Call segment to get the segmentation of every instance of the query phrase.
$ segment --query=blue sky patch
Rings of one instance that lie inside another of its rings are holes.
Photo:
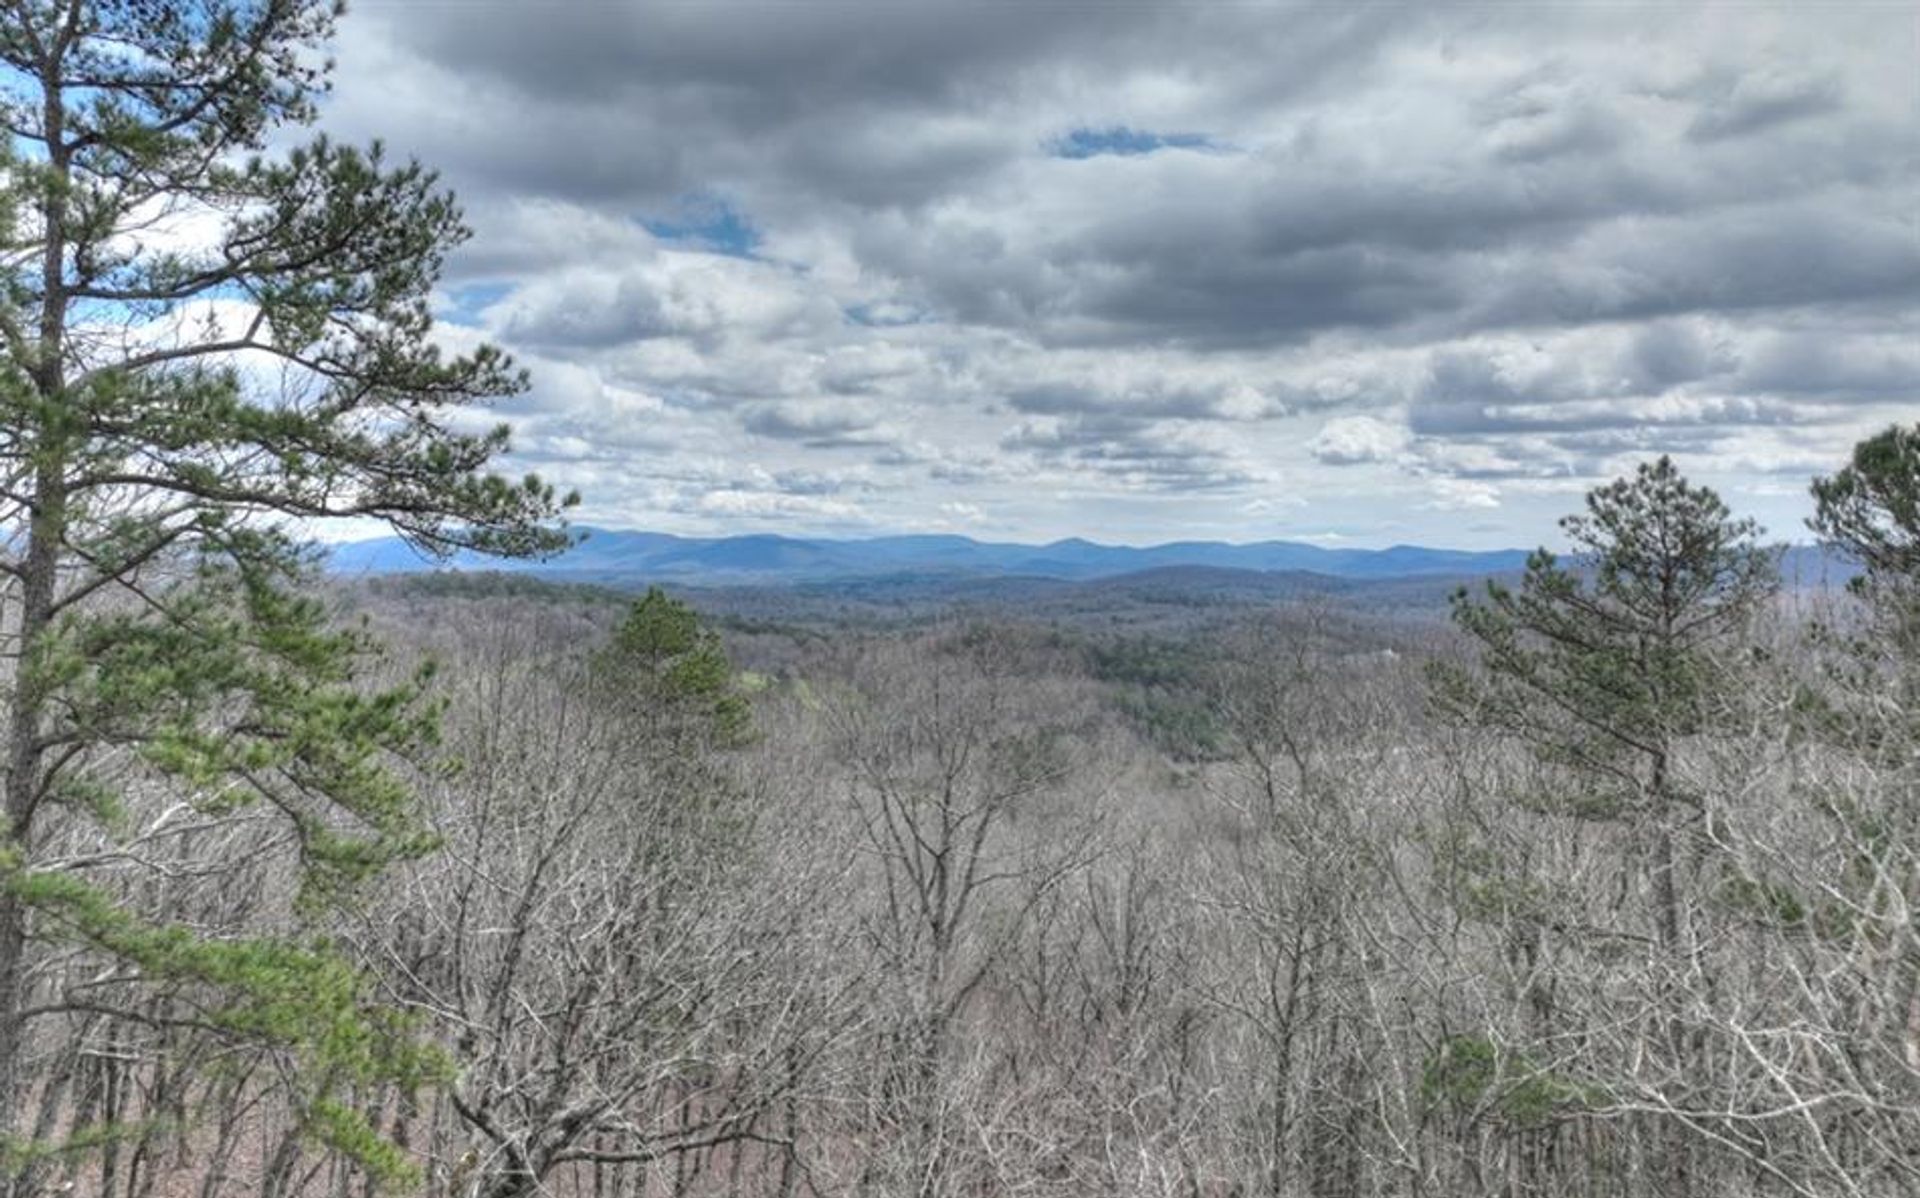
[[[672,219],[642,219],[641,223],[651,235],[664,242],[736,257],[750,258],[755,256],[761,239],[759,231],[736,209],[724,201],[706,197],[697,197],[682,201],[678,215]]]
[[[449,296],[451,302],[444,314],[445,318],[455,323],[464,324],[474,324],[483,310],[503,298],[513,290],[514,284],[503,281],[488,281],[461,286],[451,289]]]
[[[1104,128],[1077,128],[1051,143],[1049,149],[1052,156],[1071,159],[1083,159],[1106,155],[1125,156],[1141,156],[1163,149],[1207,149],[1214,144],[1206,135],[1194,133],[1176,133],[1164,134],[1122,126],[1113,126]]]

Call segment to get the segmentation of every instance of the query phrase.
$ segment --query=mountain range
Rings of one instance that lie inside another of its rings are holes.
[[[1386,549],[1329,548],[1284,540],[1240,544],[1206,541],[1183,541],[1143,547],[1101,544],[1075,537],[1042,545],[981,541],[959,535],[910,535],[841,540],[758,534],[711,538],[684,537],[653,532],[579,528],[577,545],[546,561],[513,561],[460,553],[447,563],[431,562],[394,537],[343,544],[331,550],[330,570],[345,575],[387,574],[442,568],[529,572],[556,579],[628,584],[651,581],[708,584],[774,584],[896,577],[1022,577],[1087,580],[1181,567],[1255,571],[1307,572],[1337,578],[1370,579],[1491,574],[1520,568],[1528,555],[1520,549],[1476,552],[1401,545]]]
[[[1193,587],[1221,583],[1224,571],[1312,576],[1355,582],[1463,578],[1515,572],[1524,567],[1528,550],[1470,551],[1399,545],[1384,549],[1333,548],[1279,540],[1240,544],[1210,541],[1182,541],[1142,547],[1101,544],[1076,537],[1040,545],[976,540],[959,534],[907,535],[857,539],[796,538],[764,533],[703,539],[653,532],[578,527],[576,545],[544,561],[509,560],[462,553],[443,563],[425,558],[396,537],[341,544],[330,550],[329,570],[343,576],[383,575],[441,569],[525,573],[556,581],[631,587],[655,582],[699,586],[740,586],[872,582],[959,584],[970,580],[1023,579],[1086,581],[1148,575],[1159,585],[1179,573]],[[1856,571],[1852,564],[1817,546],[1786,548],[1781,569],[1790,586],[1838,585]]]

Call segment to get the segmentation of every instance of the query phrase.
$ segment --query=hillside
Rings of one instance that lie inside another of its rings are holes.
[[[634,580],[758,584],[896,576],[1021,577],[1088,580],[1173,568],[1301,572],[1348,579],[1487,574],[1519,568],[1527,555],[1521,550],[1475,552],[1402,545],[1382,550],[1333,549],[1285,540],[1239,544],[1187,541],[1140,547],[1100,544],[1075,537],[1042,545],[980,541],[957,535],[894,536],[852,540],[797,538],[763,534],[710,538],[686,538],[660,533],[582,527],[576,546],[545,563],[506,563],[459,554],[451,563],[455,568],[511,569],[578,581],[617,582]],[[331,554],[330,569],[345,576],[429,570],[437,565],[395,538],[339,545]]]

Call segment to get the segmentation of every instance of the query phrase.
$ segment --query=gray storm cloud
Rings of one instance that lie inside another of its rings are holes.
[[[535,370],[536,390],[506,415],[534,433],[523,456],[563,481],[602,482],[595,519],[685,531],[934,527],[958,503],[999,534],[1256,537],[1334,531],[1356,540],[1459,540],[1448,510],[1486,509],[1473,537],[1522,544],[1550,535],[1551,504],[1500,504],[1490,486],[1567,490],[1664,450],[1792,536],[1800,508],[1778,479],[1920,404],[1920,236],[1913,219],[1920,81],[1906,16],[1886,6],[1335,10],[1321,5],[826,3],[786,6],[582,3],[530,6],[393,5],[348,17],[328,123],[343,136],[380,137],[440,168],[464,199],[477,237],[451,265],[450,290],[485,289],[448,316],[507,345]],[[738,467],[703,506],[684,462],[708,458]],[[614,481],[592,446],[633,447]],[[859,478],[825,497],[816,479]]]

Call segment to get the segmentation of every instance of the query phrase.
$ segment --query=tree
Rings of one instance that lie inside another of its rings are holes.
[[[1910,427],[1895,425],[1856,445],[1849,465],[1830,477],[1816,478],[1811,488],[1818,506],[1810,526],[1863,562],[1870,580],[1920,582],[1920,423]]]
[[[1807,988],[1809,994],[1839,999],[1826,1004],[1833,1017],[1804,1019],[1805,1027],[1838,1027],[1848,1054],[1845,1082],[1830,1089],[1875,1097],[1844,1131],[1912,1143],[1920,1089],[1920,886],[1920,426],[1893,426],[1855,445],[1848,466],[1811,484],[1817,510],[1808,525],[1861,564],[1849,587],[1865,604],[1865,620],[1845,622],[1860,635],[1836,637],[1822,627],[1813,641],[1821,668],[1796,692],[1794,705],[1817,751],[1829,755],[1806,789],[1822,820],[1815,848],[1769,855],[1812,911],[1812,922],[1855,967],[1847,974],[1851,985]],[[1920,1160],[1909,1154],[1878,1154],[1870,1164],[1910,1186],[1920,1174]]]
[[[1697,947],[1681,892],[1682,844],[1694,842],[1707,814],[1702,797],[1680,782],[1679,749],[1731,704],[1729,677],[1720,650],[1752,618],[1777,587],[1774,554],[1756,544],[1756,525],[1733,517],[1714,491],[1688,484],[1669,459],[1663,458],[1587,495],[1587,512],[1560,522],[1577,555],[1571,570],[1544,548],[1532,555],[1518,591],[1491,580],[1478,603],[1464,589],[1455,597],[1454,619],[1479,647],[1483,670],[1478,678],[1458,670],[1439,670],[1438,694],[1444,708],[1474,724],[1516,734],[1564,772],[1566,791],[1529,799],[1548,813],[1619,823],[1648,839],[1644,850],[1629,848],[1628,870],[1644,873],[1651,892],[1652,941],[1661,952],[1651,965],[1660,1043],[1667,1048],[1661,1101],[1677,1108],[1693,1078],[1694,1039],[1675,1009],[1674,979],[1697,974]],[[1691,1193],[1692,1178],[1685,1135],[1679,1131],[1663,1151],[1670,1195]]]
[[[1920,423],[1910,427],[1895,425],[1855,446],[1849,465],[1829,477],[1815,479],[1811,489],[1817,505],[1809,526],[1860,563],[1864,571],[1850,584],[1887,620],[1890,643],[1908,655],[1920,654]]]
[[[1892,764],[1910,761],[1914,741],[1920,738],[1920,426],[1892,426],[1855,446],[1849,465],[1829,477],[1816,478],[1810,486],[1817,508],[1808,525],[1861,566],[1861,572],[1850,581],[1848,588],[1865,603],[1863,634],[1836,640],[1829,629],[1821,629],[1821,643],[1841,649],[1834,671],[1840,689],[1831,702],[1803,702],[1802,706],[1826,726],[1823,731],[1862,748],[1873,747]]]
[[[497,349],[450,356],[433,343],[429,297],[446,253],[466,236],[457,206],[428,170],[319,138],[277,157],[263,152],[277,130],[311,123],[326,74],[320,52],[340,12],[336,0],[9,0],[0,26],[0,416],[0,578],[5,579],[4,834],[0,841],[0,1134],[31,1108],[33,1023],[83,1005],[123,1015],[138,995],[164,988],[175,1007],[142,1014],[298,1049],[310,1133],[372,1160],[382,1155],[354,1116],[327,1096],[328,1082],[396,1070],[420,1074],[355,977],[294,918],[272,931],[206,937],[129,897],[155,891],[189,810],[204,819],[268,811],[282,831],[264,845],[298,864],[306,909],[428,842],[389,760],[431,734],[423,677],[377,692],[355,681],[371,643],[329,626],[323,606],[296,589],[312,558],[298,540],[305,521],[342,515],[380,519],[421,549],[540,553],[564,543],[552,519],[569,502],[532,475],[515,484],[488,472],[507,431],[457,432],[452,418],[463,405],[516,392],[525,378]],[[81,992],[66,984],[79,960],[105,982]]]
[[[1714,491],[1689,485],[1667,457],[1588,494],[1587,513],[1560,521],[1577,554],[1571,570],[1543,547],[1530,557],[1519,591],[1491,579],[1480,602],[1462,587],[1453,604],[1456,623],[1478,643],[1486,676],[1475,681],[1455,671],[1441,671],[1439,697],[1453,712],[1517,734],[1594,784],[1572,801],[1579,814],[1599,817],[1644,816],[1665,819],[1691,802],[1674,780],[1673,755],[1678,739],[1701,728],[1718,699],[1713,648],[1752,616],[1777,587],[1774,553],[1756,544],[1753,521],[1733,518]]]
[[[701,626],[696,612],[655,586],[633,604],[607,646],[595,657],[595,668],[601,687],[644,729],[657,738],[676,741],[687,739],[723,746],[739,744],[750,732],[750,711],[746,696],[739,690],[734,672],[716,633]]]
[[[767,799],[741,759],[680,726],[662,736],[652,717],[712,699],[649,672],[627,624],[592,656],[530,631],[523,611],[508,627],[474,631],[448,654],[461,673],[446,727],[464,768],[427,796],[445,848],[431,859],[392,870],[359,943],[400,1002],[430,1015],[457,1070],[443,1090],[446,1110],[407,1137],[441,1144],[421,1194],[500,1198],[568,1191],[591,1173],[594,1189],[646,1188],[646,1173],[692,1173],[717,1151],[777,1165],[784,1155],[768,1127],[774,1105],[832,1026],[812,995],[820,989],[795,956],[806,949],[812,867],[776,870],[755,815]],[[686,631],[695,647],[707,644],[689,608],[654,592],[634,610]],[[641,705],[611,679],[630,681],[652,697]]]
[[[881,1015],[869,1128],[876,1142],[863,1152],[861,1183],[929,1198],[967,1191],[966,1118],[960,1053],[964,1025],[1054,892],[1095,854],[1094,827],[1073,802],[1072,780],[1092,728],[1084,694],[1059,679],[1032,677],[1039,654],[1033,641],[997,629],[971,628],[956,635],[928,636],[889,652],[858,645],[847,686],[828,710],[835,745],[847,769],[849,795],[871,870],[867,923]]]
[[[1213,700],[1228,751],[1219,788],[1226,808],[1217,818],[1231,829],[1201,895],[1220,915],[1219,976],[1202,990],[1247,1037],[1239,1049],[1247,1095],[1238,1129],[1248,1146],[1247,1193],[1348,1194],[1363,1189],[1361,1151],[1344,1131],[1358,1106],[1359,1082],[1375,1069],[1362,1027],[1351,1024],[1356,977],[1369,974],[1366,939],[1355,935],[1369,891],[1372,847],[1358,801],[1377,781],[1395,746],[1382,727],[1393,657],[1340,657],[1332,613],[1313,601],[1239,629],[1213,673]]]

